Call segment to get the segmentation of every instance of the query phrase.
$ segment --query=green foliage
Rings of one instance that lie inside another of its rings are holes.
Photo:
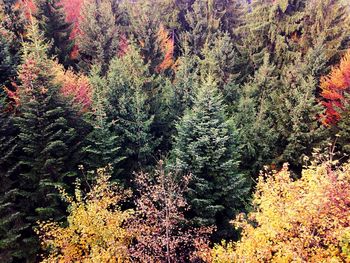
[[[16,209],[18,198],[20,194],[18,187],[20,180],[18,176],[18,154],[20,150],[17,144],[17,137],[18,131],[14,125],[14,114],[6,109],[6,105],[5,98],[1,98],[0,109],[0,151],[2,155],[0,161],[0,241],[0,262],[11,262],[19,258],[23,257],[23,253],[21,253],[20,232],[24,225],[21,217],[21,213]]]
[[[80,140],[85,136],[82,130],[82,123],[77,112],[59,92],[59,86],[53,84],[53,77],[50,72],[53,63],[46,57],[47,46],[43,40],[43,36],[39,32],[35,20],[28,30],[29,41],[24,44],[23,61],[19,74],[21,82],[19,97],[20,101],[19,112],[15,119],[15,126],[18,130],[18,139],[17,146],[22,150],[18,157],[20,168],[18,175],[19,181],[14,185],[20,189],[20,196],[16,201],[16,210],[23,214],[24,225],[21,229],[20,243],[22,247],[18,248],[27,260],[34,261],[38,250],[38,241],[33,232],[33,228],[38,220],[47,220],[51,218],[63,220],[65,208],[60,201],[56,187],[72,183],[77,164],[75,155],[79,149]]]
[[[36,0],[36,6],[37,10],[35,16],[38,21],[40,30],[42,31],[46,39],[52,42],[48,51],[48,55],[51,56],[57,57],[58,61],[66,67],[74,65],[70,56],[74,46],[74,41],[70,37],[72,29],[72,24],[67,22],[66,21],[66,17],[61,1],[57,0]]]
[[[95,0],[93,1],[88,1],[84,2],[81,12],[81,19],[79,23],[79,28],[81,32],[78,36],[77,41],[80,57],[80,64],[83,69],[88,72],[91,65],[96,64],[102,66],[102,74],[107,71],[109,62],[116,56],[118,50],[119,36],[119,27],[117,24],[117,14],[113,11],[114,5],[112,0],[103,0],[101,1]]]
[[[24,23],[22,19],[19,18],[21,14],[20,10],[15,10],[11,1],[5,1],[4,6],[0,7],[0,69],[0,86],[10,86],[10,83],[15,80],[17,74],[17,68],[20,61],[20,47],[21,35],[24,29]]]
[[[237,209],[242,209],[244,199],[247,195],[249,188],[245,176],[238,170],[239,160],[239,153],[238,142],[235,138],[231,125],[226,121],[225,110],[221,97],[211,76],[208,76],[206,81],[197,92],[193,107],[183,117],[177,126],[177,133],[173,154],[177,167],[184,172],[189,172],[193,173],[193,179],[189,186],[188,200],[191,207],[189,215],[194,223],[198,225],[209,225],[216,224],[218,227],[218,236],[230,235],[226,231],[228,220],[232,218]]]
[[[86,145],[83,150],[85,158],[83,162],[87,170],[95,170],[101,167],[105,167],[109,165],[113,168],[114,172],[113,177],[119,172],[117,165],[123,159],[120,155],[120,146],[118,137],[112,131],[112,123],[107,118],[106,110],[108,105],[106,94],[106,80],[100,76],[100,71],[98,68],[94,68],[91,73],[90,80],[92,87],[93,85],[92,110],[89,119],[89,123],[91,124],[92,130],[86,137]]]
[[[152,89],[153,77],[149,74],[147,65],[145,65],[138,49],[134,46],[130,45],[128,51],[123,57],[113,59],[106,77],[107,87],[107,96],[108,100],[107,113],[108,118],[112,123],[112,130],[115,135],[119,137],[120,145],[122,145],[121,154],[125,158],[120,165],[126,176],[130,176],[134,171],[146,166],[152,162],[152,154],[158,142],[154,138],[151,133],[151,126],[154,118],[150,113],[149,99]]]

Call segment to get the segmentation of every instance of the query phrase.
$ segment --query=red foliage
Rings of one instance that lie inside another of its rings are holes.
[[[31,19],[31,15],[36,11],[36,7],[34,1],[32,0],[19,0],[16,4],[15,6],[16,8],[20,7],[24,9],[24,13],[27,19],[29,20]]]
[[[129,44],[128,40],[125,34],[123,34],[120,36],[119,43],[118,57],[122,57],[126,54],[128,50]]]
[[[61,2],[65,10],[66,14],[66,21],[70,23],[73,23],[73,29],[71,34],[71,38],[74,39],[79,33],[79,29],[80,11],[84,0],[62,0]]]
[[[321,103],[325,106],[326,110],[322,120],[325,125],[334,125],[340,120],[340,116],[341,112],[344,108],[344,104],[346,99],[344,95],[350,92],[350,49],[342,59],[339,66],[335,67],[331,70],[330,74],[321,78],[321,87],[322,91],[321,95],[325,100]]]
[[[173,36],[170,35],[164,27],[162,24],[158,32],[158,39],[160,46],[162,53],[163,51],[164,58],[162,62],[157,66],[156,71],[158,72],[162,72],[171,67],[174,63],[174,40]]]
[[[73,98],[74,102],[82,106],[82,109],[85,111],[89,110],[91,105],[92,95],[91,86],[88,78],[81,74],[76,74],[70,70],[65,70],[60,64],[55,64],[54,69],[53,68],[55,78],[54,81],[61,86],[61,91],[64,96]]]

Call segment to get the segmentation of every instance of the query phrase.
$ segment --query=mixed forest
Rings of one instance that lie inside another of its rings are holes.
[[[0,262],[162,262],[166,263],[185,262],[350,262],[350,2],[346,0],[0,0]]]

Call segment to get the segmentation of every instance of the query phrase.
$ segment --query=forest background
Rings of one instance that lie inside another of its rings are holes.
[[[348,166],[350,120],[349,116],[350,60],[350,3],[344,0],[135,0],[0,0],[0,8],[0,262],[247,262],[275,262],[296,260],[349,260],[350,180]]]

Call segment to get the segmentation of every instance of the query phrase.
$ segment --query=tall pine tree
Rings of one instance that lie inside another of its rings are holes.
[[[39,25],[39,29],[43,32],[46,39],[51,42],[50,47],[48,51],[48,55],[57,57],[58,61],[66,67],[74,65],[71,55],[74,47],[74,40],[71,39],[71,34],[73,25],[67,22],[65,12],[62,4],[60,0],[36,0],[36,10],[35,17],[37,18]]]
[[[83,161],[86,169],[91,170],[97,170],[98,168],[105,167],[109,165],[113,168],[113,179],[116,179],[116,176],[120,170],[116,165],[123,159],[120,155],[120,150],[119,137],[112,131],[112,122],[108,121],[106,110],[108,108],[107,89],[106,90],[107,84],[106,79],[100,76],[100,67],[94,67],[91,73],[90,78],[91,85],[93,86],[92,107],[92,111],[89,115],[88,121],[91,125],[93,129],[86,137],[86,145],[83,150],[85,156]]]
[[[84,134],[76,127],[80,126],[78,113],[60,93],[60,87],[54,84],[51,72],[52,62],[48,59],[46,54],[48,47],[39,31],[37,23],[34,19],[28,30],[28,42],[23,43],[23,63],[20,68],[19,77],[22,83],[19,89],[19,96],[20,102],[19,113],[15,120],[15,125],[19,129],[18,144],[22,151],[18,161],[21,166],[19,187],[22,199],[17,202],[17,208],[23,216],[26,226],[21,232],[21,250],[28,261],[34,261],[39,248],[38,240],[33,230],[38,220],[46,220],[51,219],[60,220],[64,219],[65,207],[61,201],[56,186],[65,186],[73,182],[76,174],[77,166],[76,154]]]
[[[120,164],[126,176],[130,176],[135,171],[144,168],[152,162],[152,156],[155,148],[158,143],[151,133],[151,126],[153,121],[153,117],[150,113],[149,99],[152,91],[153,76],[150,75],[147,64],[145,65],[138,49],[132,44],[128,47],[128,51],[123,57],[112,60],[107,76],[107,96],[108,98],[107,115],[112,124],[112,133],[119,137],[121,147],[121,155],[126,158]]]
[[[193,107],[185,114],[177,126],[177,135],[175,138],[175,144],[173,152],[177,168],[184,172],[190,172],[194,175],[189,187],[188,200],[191,207],[189,216],[194,224],[202,226],[205,225],[217,225],[218,229],[217,236],[222,237],[230,237],[230,231],[229,220],[233,217],[237,209],[242,209],[244,201],[249,190],[246,177],[239,170],[239,146],[230,124],[227,122],[222,97],[218,91],[215,83],[210,75],[197,92]]]
[[[114,6],[115,1],[111,0],[95,0],[91,1],[85,1],[82,7],[81,14],[81,19],[79,23],[79,30],[80,32],[77,38],[77,43],[79,48],[80,60],[80,65],[87,73],[92,64],[99,64],[102,68],[102,73],[105,74],[108,68],[109,63],[117,54],[119,42],[119,27],[117,23],[118,15],[115,5]]]

